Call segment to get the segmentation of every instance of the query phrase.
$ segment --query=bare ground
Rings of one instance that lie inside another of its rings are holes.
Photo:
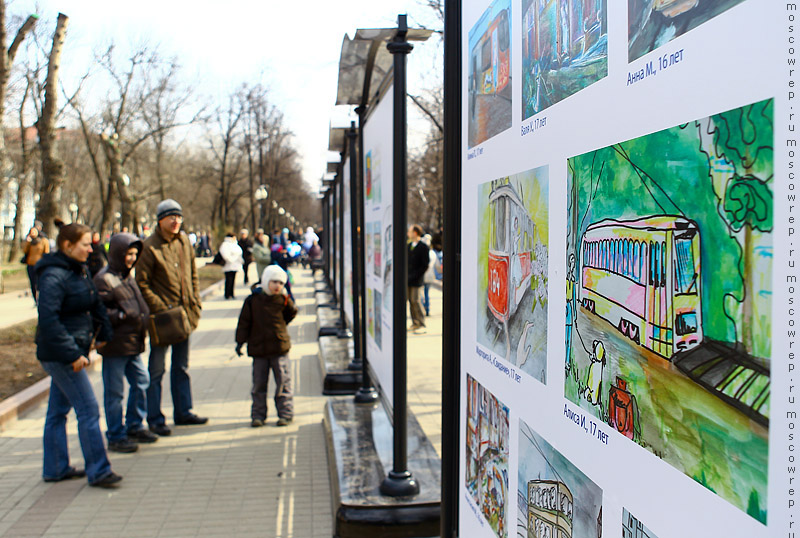
[[[0,400],[7,398],[40,380],[47,375],[36,358],[36,347],[34,341],[34,337],[37,324],[37,320],[31,320],[0,330]]]

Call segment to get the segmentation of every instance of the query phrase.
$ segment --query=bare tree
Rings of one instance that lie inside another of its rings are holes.
[[[37,122],[42,165],[42,184],[40,188],[40,202],[38,214],[44,225],[45,232],[49,235],[53,235],[54,225],[53,221],[59,212],[61,201],[61,190],[63,183],[63,164],[56,156],[54,147],[55,137],[55,122],[57,111],[59,72],[62,51],[69,19],[65,14],[59,13],[48,62],[48,66],[45,90],[45,99],[41,115]]]

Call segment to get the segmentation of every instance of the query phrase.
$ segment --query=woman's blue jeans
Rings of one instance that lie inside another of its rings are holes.
[[[111,473],[111,469],[99,424],[99,408],[90,382],[85,369],[74,373],[70,364],[49,361],[41,363],[43,368],[52,378],[43,437],[44,458],[43,463],[43,478],[50,480],[57,480],[65,476],[70,470],[66,425],[67,413],[74,407],[77,418],[80,443],[84,458],[87,477],[90,483],[94,483]]]

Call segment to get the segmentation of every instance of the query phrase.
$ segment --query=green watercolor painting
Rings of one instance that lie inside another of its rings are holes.
[[[770,391],[773,230],[773,101],[766,100],[593,151],[568,160],[565,396],[635,442],[761,522],[766,524]]]

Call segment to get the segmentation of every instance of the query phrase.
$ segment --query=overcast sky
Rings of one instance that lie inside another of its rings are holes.
[[[433,13],[418,0],[377,1],[373,0],[305,1],[282,1],[228,0],[224,2],[201,0],[138,0],[134,2],[101,2],[94,0],[8,0],[8,10],[10,16],[38,12],[51,33],[59,10],[70,17],[62,68],[65,84],[83,72],[94,48],[112,38],[123,47],[146,39],[152,44],[159,43],[165,56],[178,55],[187,75],[200,82],[199,92],[222,102],[225,95],[243,82],[261,82],[271,88],[274,102],[284,111],[287,125],[296,134],[296,145],[301,153],[305,178],[313,183],[323,174],[327,158],[328,130],[336,95],[339,54],[344,33],[354,34],[357,28],[394,27],[399,13],[408,13],[410,26],[438,24]],[[418,46],[410,58],[410,90],[419,89],[421,78],[431,79],[435,54]]]

